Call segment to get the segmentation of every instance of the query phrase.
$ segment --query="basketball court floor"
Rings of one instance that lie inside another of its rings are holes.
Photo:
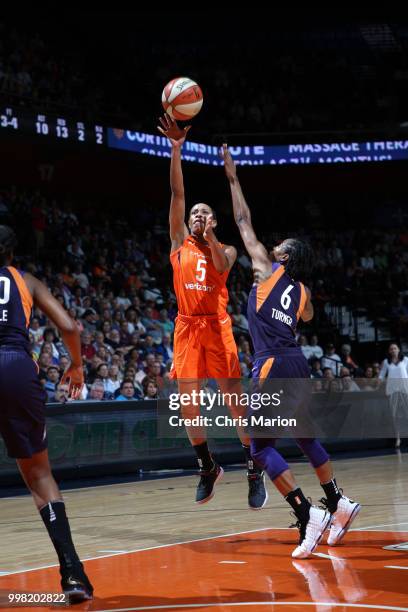
[[[227,471],[218,486],[215,498],[207,505],[197,506],[193,503],[197,476],[184,476],[78,489],[64,492],[75,543],[96,591],[93,601],[73,606],[77,610],[103,611],[196,610],[234,612],[264,610],[336,612],[354,610],[389,610],[408,611],[408,454],[399,452],[391,455],[335,460],[334,465],[338,483],[347,495],[359,501],[364,506],[343,543],[337,547],[328,547],[324,540],[310,560],[293,560],[290,555],[298,539],[298,530],[287,528],[293,521],[286,504],[268,482],[269,502],[263,510],[255,512],[247,508],[247,486],[244,470]],[[29,496],[0,499],[0,608],[14,609],[8,594],[59,593],[59,577],[55,554]],[[317,503],[323,493],[308,465],[302,462],[290,464],[302,489]],[[49,610],[61,608],[61,604],[20,604],[26,610]]]

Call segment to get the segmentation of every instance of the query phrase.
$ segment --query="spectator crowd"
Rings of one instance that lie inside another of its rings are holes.
[[[6,212],[1,222],[20,217],[31,219],[31,227],[18,226],[21,255],[15,264],[39,277],[77,322],[81,332],[81,345],[86,378],[82,399],[97,401],[102,400],[156,399],[169,380],[173,354],[173,335],[177,306],[172,286],[172,276],[168,255],[167,229],[161,222],[151,223],[152,231],[141,231],[117,214],[102,211],[96,216],[91,208],[85,212],[68,204],[60,204],[36,192],[20,191],[14,188],[4,188],[0,193],[0,204]],[[382,278],[394,298],[389,321],[395,331],[406,330],[408,314],[406,285],[403,280],[408,275],[408,263],[405,247],[408,241],[408,233],[401,228],[377,237],[373,249],[366,245],[373,242],[373,233],[336,232],[336,240],[327,232],[325,242],[317,232],[309,237],[315,249],[315,270],[308,283],[312,290],[316,313],[314,325],[299,329],[299,343],[311,369],[311,376],[316,382],[316,390],[325,390],[329,383],[344,390],[376,389],[380,365],[375,359],[356,358],[349,343],[339,336],[326,314],[325,304],[346,299],[359,301],[358,288],[377,283]],[[57,332],[43,314],[34,310],[29,329],[31,348],[50,402],[66,401],[68,388],[59,382],[68,362],[67,351]],[[249,287],[252,281],[248,257],[241,251],[229,279],[229,310],[237,343],[242,376],[250,377],[253,359],[246,314]],[[336,282],[342,291],[336,292]],[[323,332],[323,343],[318,338]]]
[[[112,28],[109,14],[83,14],[80,20],[66,20],[62,29],[59,17],[45,16],[24,25],[24,21],[0,23],[0,93],[6,103],[36,107],[44,112],[64,112],[97,122],[151,132],[159,109],[162,88],[177,72],[195,78],[203,88],[205,103],[204,108],[207,133],[288,132],[394,127],[406,120],[408,74],[406,56],[408,43],[406,28],[397,24],[322,26],[305,24],[301,31],[275,25],[259,17],[253,22],[246,16],[244,23],[224,24],[221,14],[209,22],[201,15],[191,32],[185,27],[182,36],[177,36],[158,20],[135,31],[133,20],[122,20],[119,28]],[[220,48],[229,50],[220,58]],[[387,43],[372,45],[373,39]]]

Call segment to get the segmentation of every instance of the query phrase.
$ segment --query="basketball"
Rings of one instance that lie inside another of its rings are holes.
[[[188,120],[197,115],[201,108],[203,103],[203,95],[200,86],[194,81],[187,77],[178,77],[171,80],[164,88],[162,94],[162,104],[165,111],[173,118],[177,120]]]

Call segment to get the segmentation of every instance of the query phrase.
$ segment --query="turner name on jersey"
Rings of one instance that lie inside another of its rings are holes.
[[[292,327],[293,320],[291,316],[275,308],[272,308],[272,315],[271,313],[272,318],[282,322],[283,323],[291,327]]]

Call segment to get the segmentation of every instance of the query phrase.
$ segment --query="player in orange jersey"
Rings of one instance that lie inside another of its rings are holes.
[[[174,276],[174,286],[178,304],[178,314],[175,326],[173,376],[178,379],[180,393],[189,393],[200,390],[200,379],[216,378],[222,391],[231,393],[232,388],[239,392],[240,367],[230,318],[227,312],[228,294],[226,283],[229,272],[236,259],[236,250],[233,246],[223,245],[217,240],[214,230],[217,225],[215,212],[208,204],[198,203],[191,208],[188,219],[188,228],[185,222],[185,201],[181,157],[181,149],[190,126],[181,129],[173,119],[165,114],[158,129],[170,140],[172,147],[170,170],[171,200],[169,217],[171,245],[170,257]],[[190,441],[197,455],[200,479],[197,488],[196,503],[206,503],[214,496],[214,485],[222,476],[223,470],[213,459],[209,451],[204,428],[186,427]],[[263,472],[254,464],[250,452],[250,440],[243,428],[236,427],[245,452],[249,488],[248,501],[250,509],[260,509],[265,505],[267,498]],[[192,405],[182,407],[183,418],[190,418],[199,415],[199,407]],[[233,416],[238,414],[237,406],[229,405]]]

